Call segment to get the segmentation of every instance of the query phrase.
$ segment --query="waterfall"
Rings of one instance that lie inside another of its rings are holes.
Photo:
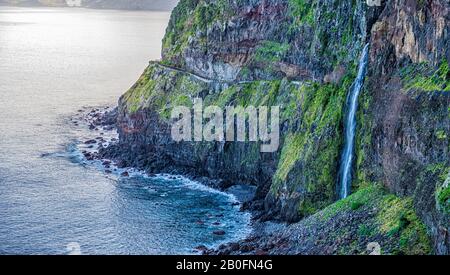
[[[341,158],[341,165],[339,173],[339,177],[340,189],[339,193],[341,199],[348,197],[350,193],[352,177],[352,170],[354,153],[356,124],[356,114],[358,106],[358,98],[364,82],[368,60],[368,55],[369,43],[364,48],[364,49],[359,62],[358,74],[348,96],[347,100],[344,130],[345,132],[345,143]]]

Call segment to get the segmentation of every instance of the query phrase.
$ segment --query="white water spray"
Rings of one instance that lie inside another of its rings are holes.
[[[349,93],[347,101],[347,108],[345,120],[345,144],[341,159],[341,166],[339,174],[340,198],[342,199],[348,197],[350,193],[352,176],[352,169],[354,153],[356,124],[356,114],[358,106],[358,98],[363,86],[364,80],[366,75],[366,71],[368,60],[369,43],[364,48],[359,64],[358,74],[352,86],[351,92]]]

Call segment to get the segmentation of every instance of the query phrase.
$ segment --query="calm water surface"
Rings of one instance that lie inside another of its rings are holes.
[[[191,253],[193,248],[201,244],[209,246],[241,237],[247,232],[248,214],[239,213],[231,204],[232,198],[220,192],[215,192],[183,179],[169,180],[162,178],[135,177],[128,179],[107,175],[92,165],[82,165],[82,161],[74,156],[75,145],[91,134],[87,129],[70,124],[70,119],[82,107],[114,105],[120,95],[129,88],[145,68],[149,60],[160,58],[160,45],[169,17],[169,13],[83,10],[79,9],[0,8],[0,254],[67,254],[67,244],[74,242],[79,243],[82,254],[180,254]],[[219,238],[211,233],[215,230],[225,230],[227,235]]]

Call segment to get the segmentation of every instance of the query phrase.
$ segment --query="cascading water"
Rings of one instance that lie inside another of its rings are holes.
[[[352,86],[351,92],[349,93],[347,101],[347,108],[345,120],[345,143],[341,158],[341,166],[339,174],[340,198],[342,199],[348,197],[350,193],[352,174],[352,170],[355,138],[356,122],[356,114],[358,106],[358,98],[363,86],[366,73],[366,69],[368,61],[368,55],[369,43],[364,48],[359,64],[358,74]]]

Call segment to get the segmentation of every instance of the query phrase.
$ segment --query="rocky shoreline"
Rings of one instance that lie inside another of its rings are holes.
[[[240,211],[249,211],[252,215],[251,225],[252,233],[238,242],[224,243],[215,248],[208,247],[201,245],[193,248],[193,252],[205,255],[323,255],[349,254],[364,255],[374,253],[374,248],[370,244],[380,245],[384,254],[415,254],[410,251],[405,252],[398,249],[397,242],[403,235],[392,236],[379,231],[379,219],[383,214],[384,208],[387,201],[394,201],[396,205],[403,202],[399,199],[392,197],[381,187],[374,187],[357,193],[297,223],[288,224],[277,221],[264,210],[264,201],[255,197],[256,188],[242,185],[227,186],[223,184],[223,180],[199,176],[194,169],[171,167],[157,171],[147,171],[141,167],[130,167],[122,160],[117,152],[117,136],[111,133],[116,133],[117,108],[95,108],[89,111],[80,110],[79,118],[71,120],[73,124],[77,126],[83,122],[91,130],[96,133],[98,137],[84,141],[84,145],[95,151],[86,150],[82,152],[86,160],[102,162],[106,174],[115,173],[123,177],[128,177],[135,171],[147,172],[149,176],[156,176],[156,173],[179,175],[221,191],[233,194],[239,202]],[[417,248],[420,253],[429,253],[426,239],[421,239]],[[222,237],[228,233],[223,230],[216,230],[211,233]],[[415,220],[410,220],[411,226],[417,227]],[[425,234],[421,232],[412,231],[416,234]],[[410,207],[405,203],[403,207]]]
[[[263,201],[259,200],[254,200],[256,189],[250,186],[240,185],[235,185],[230,187],[226,187],[221,180],[198,175],[194,170],[184,169],[178,169],[174,166],[166,169],[162,169],[158,174],[175,175],[168,178],[177,178],[179,174],[183,177],[220,191],[233,195],[238,202],[232,204],[240,207],[240,212],[250,212],[252,216],[252,233],[248,238],[236,243],[227,243],[220,245],[217,249],[212,249],[202,245],[195,247],[194,251],[207,255],[236,253],[245,254],[252,252],[259,255],[263,255],[264,250],[256,248],[256,241],[268,236],[267,231],[272,232],[287,227],[284,224],[271,222],[266,224],[258,219],[263,215],[262,207]],[[106,174],[110,174],[115,173],[122,177],[130,177],[133,172],[140,171],[151,177],[156,176],[156,172],[141,171],[140,167],[129,167],[119,158],[111,158],[111,151],[115,149],[114,145],[119,140],[116,133],[117,108],[105,107],[82,109],[78,110],[78,114],[71,119],[71,123],[77,127],[82,125],[88,127],[95,135],[90,139],[83,140],[82,144],[86,149],[81,151],[86,161],[100,161]],[[216,230],[211,233],[220,236],[228,233],[222,230]]]
[[[235,185],[256,186],[255,198],[243,204],[243,209],[252,211],[257,229],[253,237],[238,244],[224,245],[218,250],[204,253],[333,254],[367,254],[376,242],[383,254],[449,254],[450,243],[449,200],[449,120],[450,54],[448,44],[448,16],[450,9],[448,1],[386,1],[379,7],[369,7],[364,2],[298,1],[283,0],[223,2],[182,0],[172,13],[163,43],[161,60],[151,62],[138,80],[120,99],[115,116],[119,141],[99,150],[101,157],[116,160],[119,167],[134,167],[152,173],[174,173],[186,175],[220,190],[226,190]],[[241,105],[280,106],[280,150],[275,153],[261,153],[256,142],[174,142],[171,138],[170,111],[176,106],[190,107],[194,98],[201,98],[207,105],[223,107]],[[369,43],[367,72],[356,115],[354,166],[350,196],[342,201],[337,195],[339,184],[336,180],[340,168],[347,95],[357,76],[356,71],[364,46]],[[290,223],[283,229],[271,231],[270,220]]]

